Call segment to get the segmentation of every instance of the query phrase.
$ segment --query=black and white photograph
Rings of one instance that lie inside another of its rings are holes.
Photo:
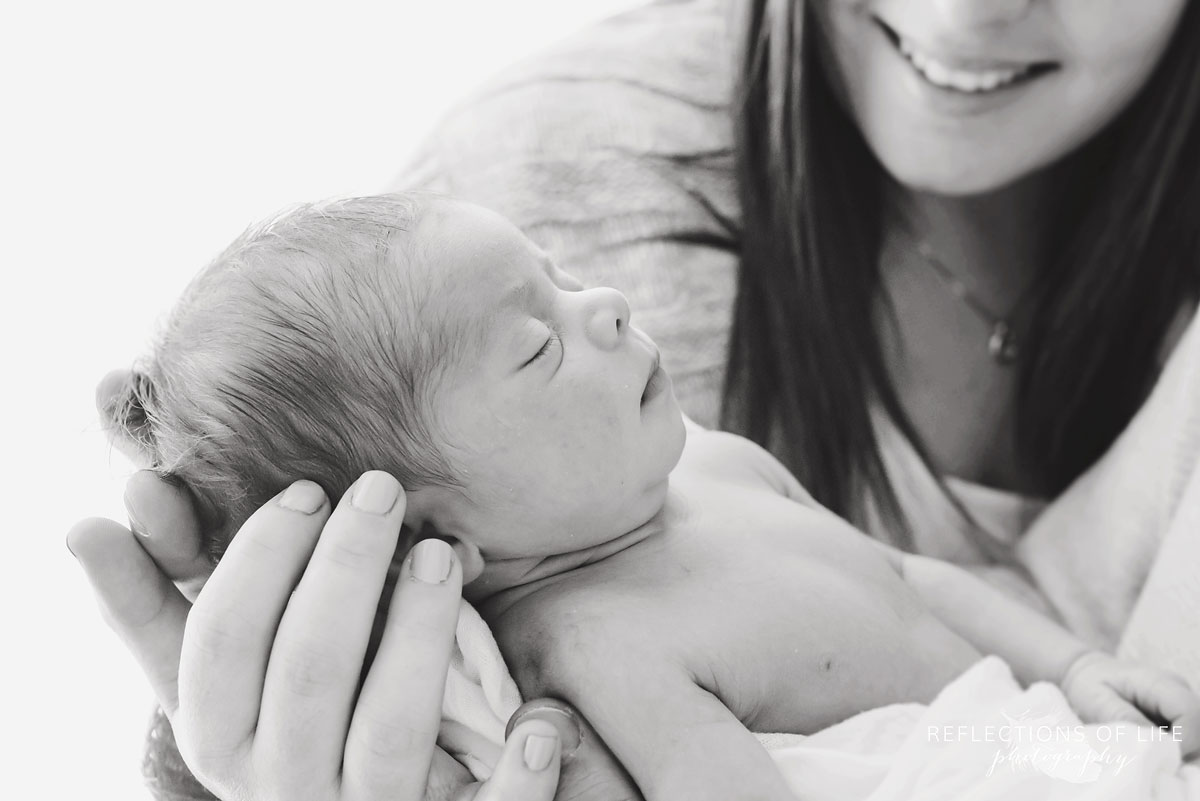
[[[339,4],[262,0],[186,5],[117,0],[109,4],[28,4],[0,14],[5,116],[6,399],[15,437],[6,478],[15,515],[4,579],[6,738],[12,798],[241,801],[1200,801],[1200,2],[1190,0],[358,0]]]

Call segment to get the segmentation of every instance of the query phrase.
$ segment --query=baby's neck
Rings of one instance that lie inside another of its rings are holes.
[[[481,610],[486,606],[488,616],[496,616],[530,593],[553,582],[567,573],[601,561],[635,546],[661,532],[673,494],[669,491],[667,500],[654,516],[638,527],[600,545],[547,557],[537,556],[488,561],[481,576],[464,588],[464,598]]]

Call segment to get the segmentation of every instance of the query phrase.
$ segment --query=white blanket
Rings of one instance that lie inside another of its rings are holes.
[[[987,657],[945,688],[931,705],[903,704],[874,709],[806,738],[762,738],[798,798],[807,801],[863,799],[873,801],[948,801],[997,799],[1200,799],[1200,766],[1181,764],[1180,749],[1172,734],[1126,724],[1083,726],[1055,685],[1040,683],[1022,691],[1001,659]]]

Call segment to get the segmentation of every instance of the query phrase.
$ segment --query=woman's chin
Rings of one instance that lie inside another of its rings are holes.
[[[962,163],[952,159],[945,159],[940,163],[915,159],[910,157],[883,162],[885,169],[898,184],[911,191],[950,197],[964,197],[975,196],[997,191],[1012,185],[1033,171],[1033,167],[981,163],[975,158],[972,163]]]
[[[987,153],[987,148],[964,148],[959,142],[926,143],[916,148],[910,143],[892,143],[888,142],[872,148],[883,168],[899,185],[911,191],[950,197],[978,196],[1005,189],[1036,173],[1055,159],[1052,153],[1005,154],[1006,158],[982,158],[979,152]]]

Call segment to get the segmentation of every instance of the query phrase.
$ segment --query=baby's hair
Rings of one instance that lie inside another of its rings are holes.
[[[421,304],[405,277],[414,266],[410,233],[428,203],[418,195],[387,195],[346,199],[297,207],[249,229],[193,280],[169,316],[148,357],[135,366],[122,389],[102,411],[108,422],[142,451],[160,476],[184,484],[197,499],[210,554],[217,559],[248,515],[297,478],[317,481],[335,503],[364,470],[387,470],[407,487],[455,484],[451,470],[433,445],[428,410],[442,342],[426,322],[418,319]]]

